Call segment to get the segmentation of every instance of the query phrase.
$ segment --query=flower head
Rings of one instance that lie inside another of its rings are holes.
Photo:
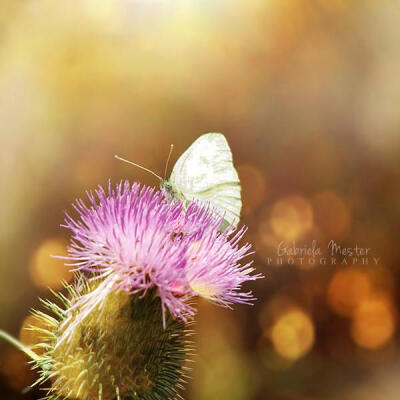
[[[37,383],[49,382],[46,399],[72,398],[84,400],[95,399],[104,400],[108,399],[167,400],[181,398],[180,394],[187,370],[186,361],[192,350],[190,322],[196,312],[190,299],[199,296],[228,307],[233,303],[250,303],[253,299],[251,292],[243,292],[242,285],[245,281],[258,279],[262,275],[252,275],[251,262],[241,265],[241,260],[249,254],[250,244],[238,245],[246,229],[219,231],[223,217],[216,217],[216,211],[206,205],[169,200],[160,191],[124,181],[114,187],[109,184],[107,191],[100,187],[94,192],[88,192],[89,205],[78,199],[74,205],[78,218],[67,215],[64,226],[73,232],[68,257],[77,273],[76,284],[66,286],[66,294],[56,294],[62,306],[46,300],[42,302],[55,316],[39,311],[34,312],[41,325],[30,328],[41,333],[42,342],[32,349],[41,349],[41,355],[21,344],[16,345],[33,359],[32,366],[41,373]],[[0,331],[0,336],[9,340],[9,336]]]
[[[154,289],[160,298],[164,314],[167,308],[172,316],[185,322],[194,316],[195,308],[187,302],[195,296],[205,297],[225,307],[233,303],[249,303],[254,299],[251,292],[242,292],[242,284],[247,281],[260,278],[260,275],[252,275],[251,262],[241,265],[240,261],[249,254],[250,245],[239,246],[239,242],[245,231],[245,227],[235,232],[231,229],[224,232],[218,231],[223,217],[215,218],[214,210],[207,206],[201,206],[194,201],[186,206],[183,202],[167,200],[160,191],[134,183],[132,185],[125,181],[112,188],[110,183],[107,191],[100,187],[94,192],[88,192],[89,205],[78,199],[73,206],[78,214],[77,220],[67,215],[64,226],[72,231],[72,238],[68,253],[75,269],[89,274],[92,279],[101,279],[101,282],[89,297],[82,296],[77,306],[87,303],[86,311],[82,311],[82,319],[90,313],[110,291],[123,291],[129,294],[138,294],[145,295],[150,289]]]

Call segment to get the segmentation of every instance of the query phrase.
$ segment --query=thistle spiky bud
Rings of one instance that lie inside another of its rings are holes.
[[[93,283],[86,284],[83,291],[71,285],[67,286],[67,296],[55,294],[61,302],[61,306],[47,300],[42,302],[55,316],[40,312],[33,312],[48,327],[47,329],[31,327],[41,332],[43,341],[35,347],[46,350],[33,361],[34,367],[38,368],[41,376],[36,383],[48,382],[47,399],[111,400],[116,399],[147,400],[178,399],[187,368],[185,361],[192,348],[189,337],[192,333],[186,324],[171,317],[167,317],[165,329],[162,322],[162,311],[159,298],[152,293],[142,297],[129,295],[124,292],[110,292],[104,300],[102,309],[98,312],[94,312],[77,324],[71,332],[71,336],[59,343],[60,338],[68,325],[62,324],[65,319],[65,310],[71,308],[79,299],[83,292],[88,295],[93,292]],[[70,323],[79,316],[80,310],[79,306],[71,311]]]

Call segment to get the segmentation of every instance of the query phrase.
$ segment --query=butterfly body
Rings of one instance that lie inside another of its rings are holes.
[[[175,189],[169,180],[165,179],[163,179],[160,184],[160,187],[164,192],[166,196],[167,197],[171,199],[181,200],[185,200],[184,196]]]

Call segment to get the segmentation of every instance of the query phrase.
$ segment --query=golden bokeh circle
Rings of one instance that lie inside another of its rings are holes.
[[[369,296],[371,292],[371,283],[367,274],[356,268],[349,268],[339,271],[334,275],[329,284],[327,294],[328,303],[332,310],[339,315],[347,317],[351,317],[353,315],[354,311],[359,304],[361,302]]]
[[[385,295],[376,295],[361,302],[355,312],[352,324],[351,332],[354,342],[361,347],[372,350],[380,348],[389,342],[395,331],[395,319],[392,306],[390,301]]]
[[[299,309],[291,309],[277,319],[270,332],[270,337],[276,351],[282,356],[289,359],[296,360],[308,353],[314,344],[315,336],[313,323],[310,317],[303,311]]]
[[[19,333],[19,340],[27,346],[31,347],[37,345],[43,341],[44,334],[40,330],[32,329],[32,327],[36,327],[40,329],[51,329],[51,327],[44,322],[43,319],[39,318],[32,314],[29,314],[23,321]],[[35,353],[39,354],[43,353],[44,349],[33,349]]]
[[[273,231],[277,236],[285,240],[294,240],[299,238],[306,233],[310,231],[313,225],[313,211],[310,202],[300,195],[294,195],[283,198],[275,203],[271,211],[270,220],[270,224]]]
[[[68,281],[72,278],[73,274],[68,267],[64,265],[64,261],[53,256],[66,256],[66,246],[63,240],[56,238],[50,238],[52,239],[47,239],[42,242],[35,251],[31,259],[29,270],[31,278],[35,285],[41,288],[61,289],[63,286],[62,281]]]

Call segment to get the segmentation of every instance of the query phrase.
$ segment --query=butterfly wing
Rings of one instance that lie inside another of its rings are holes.
[[[232,154],[224,135],[217,133],[208,133],[199,137],[181,156],[176,163],[171,174],[170,182],[174,189],[182,195],[187,200],[199,199],[208,202],[221,211],[227,223],[224,225],[233,224],[235,227],[239,221],[242,204],[241,199],[241,190],[239,178],[233,164]]]

